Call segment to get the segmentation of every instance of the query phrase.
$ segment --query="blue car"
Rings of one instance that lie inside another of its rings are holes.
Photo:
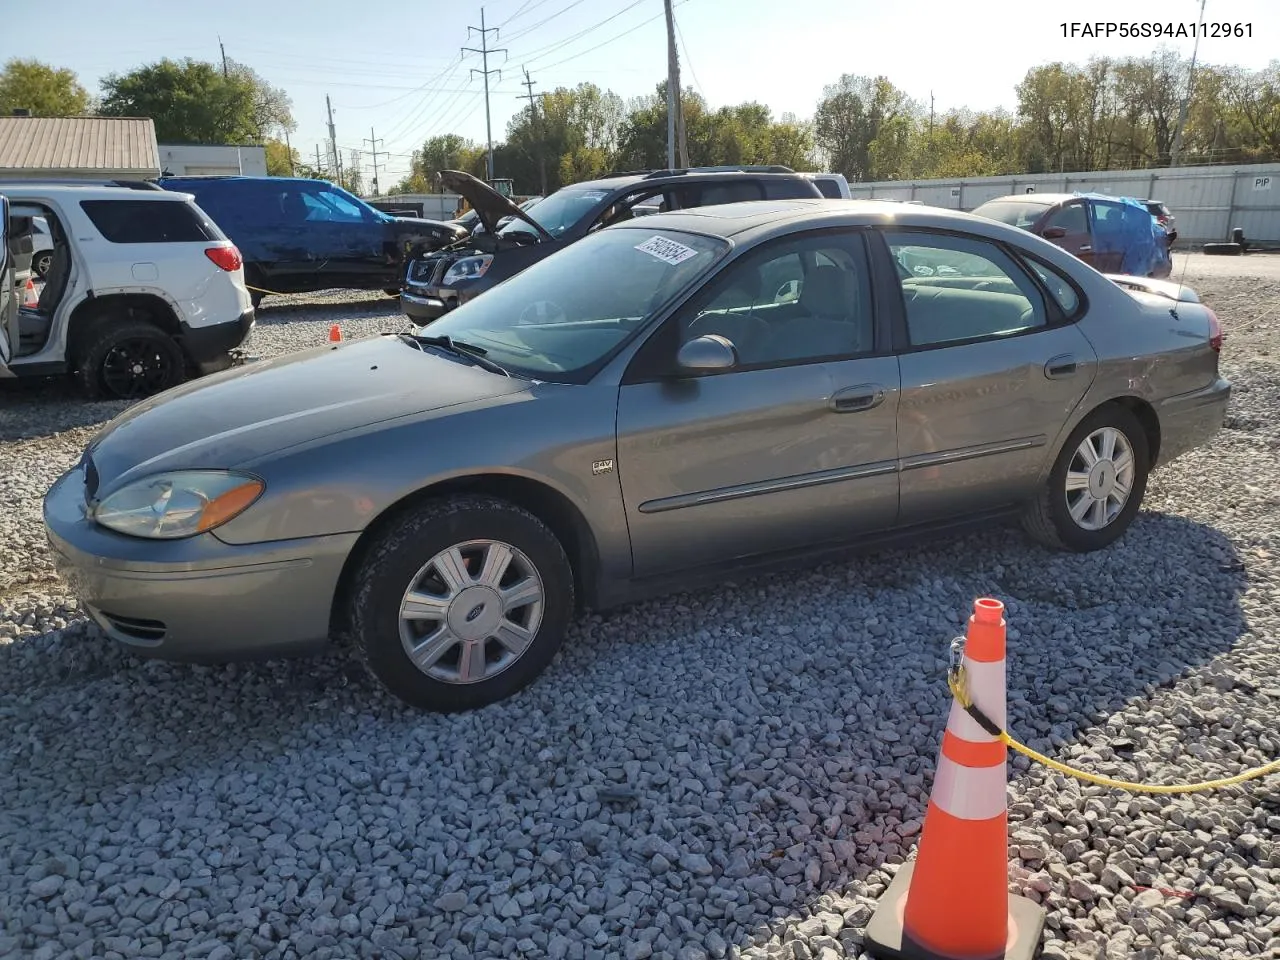
[[[193,195],[197,203],[237,245],[244,259],[245,278],[256,305],[266,293],[303,293],[334,288],[378,289],[397,295],[407,263],[417,255],[438,249],[467,235],[465,229],[449,223],[410,217],[399,217],[380,211],[340,187],[323,180],[278,177],[190,176],[160,178],[162,188]]]

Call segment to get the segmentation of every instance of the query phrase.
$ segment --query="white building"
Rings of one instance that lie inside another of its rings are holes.
[[[172,145],[160,144],[158,148],[161,167],[164,175],[179,176],[207,176],[211,175],[230,176],[267,176],[266,149],[260,145],[243,146],[227,145]]]

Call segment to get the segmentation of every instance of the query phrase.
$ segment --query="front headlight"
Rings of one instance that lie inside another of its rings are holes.
[[[93,511],[92,519],[100,525],[116,532],[137,537],[159,539],[179,539],[207,532],[229,521],[252,505],[264,491],[266,485],[257,478],[227,471],[194,470],[163,473],[134,482],[105,498]]]
[[[484,275],[492,262],[494,256],[486,254],[477,256],[469,256],[456,261],[447,271],[441,283],[445,286],[458,282],[478,279]]]

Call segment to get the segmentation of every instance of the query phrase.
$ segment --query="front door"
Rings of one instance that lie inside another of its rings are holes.
[[[900,354],[902,394],[898,415],[898,439],[901,462],[901,523],[908,524],[939,520],[1018,502],[1029,496],[1061,427],[1093,381],[1098,359],[1090,343],[1070,320],[1077,304],[1063,304],[997,245],[981,240],[924,231],[884,230],[884,237],[897,261],[926,260],[936,267],[939,277],[916,277],[900,270],[907,341]],[[1053,278],[1053,268],[1037,263],[1042,277]],[[1071,293],[1070,285],[1060,278],[1060,297]]]
[[[617,425],[618,465],[631,537],[635,576],[642,577],[847,538],[894,523],[898,502],[896,424],[899,387],[898,363],[876,331],[865,238],[857,231],[823,231],[782,238],[737,258],[661,328],[637,355],[620,389]],[[673,364],[680,344],[711,333],[725,337],[737,348],[738,364],[725,372],[680,376]]]
[[[1050,233],[1046,239],[1087,263],[1096,265],[1096,253],[1088,208],[1085,200],[1072,200],[1057,208],[1040,227],[1040,234]]]

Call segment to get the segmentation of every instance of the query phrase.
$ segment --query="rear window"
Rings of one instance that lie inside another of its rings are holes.
[[[203,219],[195,209],[185,201],[133,200],[84,200],[80,205],[93,224],[107,241],[120,244],[204,242],[220,239],[215,229]]]
[[[766,178],[762,180],[766,199],[770,200],[793,199],[814,199],[813,188],[822,193],[821,185],[804,178],[783,176],[776,178]]]
[[[829,179],[815,179],[813,182],[824,197],[832,199],[840,199],[842,196],[839,185],[836,181]]]
[[[1051,204],[1044,202],[1021,201],[992,201],[979,206],[972,211],[976,215],[996,220],[1025,230],[1040,217]]]

